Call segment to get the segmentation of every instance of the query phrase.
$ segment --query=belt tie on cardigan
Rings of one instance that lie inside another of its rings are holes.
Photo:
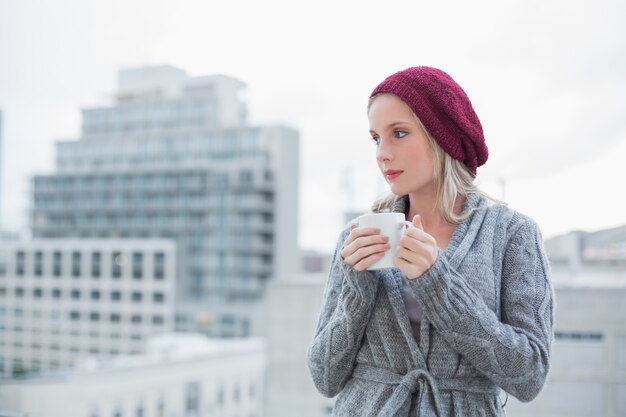
[[[420,406],[425,395],[431,394],[437,416],[443,416],[439,389],[448,390],[456,390],[487,394],[498,395],[500,389],[485,378],[478,377],[470,378],[445,378],[435,381],[434,377],[425,369],[413,369],[403,376],[388,369],[358,363],[353,373],[353,377],[392,385],[397,385],[387,402],[380,412],[379,417],[402,417],[407,414],[400,414],[406,403],[411,401],[413,394],[418,393]],[[410,404],[405,410],[410,410]]]

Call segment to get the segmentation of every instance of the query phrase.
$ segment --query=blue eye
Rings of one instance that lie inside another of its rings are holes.
[[[394,136],[397,138],[404,138],[407,134],[408,136],[408,132],[400,130],[395,130],[394,132]]]
[[[375,144],[379,144],[380,140],[381,139],[377,136],[372,136],[371,140],[372,138],[372,140]]]

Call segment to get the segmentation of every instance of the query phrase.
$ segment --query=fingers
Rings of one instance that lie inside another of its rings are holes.
[[[420,229],[416,227],[412,227],[407,229],[400,240],[401,245],[405,240],[406,242],[408,237],[428,245],[435,245],[436,247],[436,242],[435,238],[431,235]]]
[[[364,227],[355,227],[351,232],[345,242],[341,252],[342,257],[346,263],[355,269],[360,271],[365,269],[384,256],[385,252],[390,249],[387,236],[380,235],[380,230],[376,228]]]
[[[379,260],[383,258],[383,257],[385,253],[384,251],[382,252],[378,252],[371,255],[358,261],[357,263],[352,266],[352,268],[358,271],[363,271]]]
[[[394,264],[403,271],[408,279],[414,279],[420,276],[433,265],[437,257],[437,246],[435,238],[417,227],[412,227],[407,230],[400,240],[400,244],[396,252],[396,256],[394,259]],[[416,219],[415,223],[421,224],[421,219]]]
[[[382,243],[377,243],[359,247],[355,250],[350,247],[344,249],[345,254],[342,254],[345,262],[349,265],[358,270],[363,270],[357,268],[357,265],[366,265],[363,269],[367,268],[369,266],[384,255],[385,252],[390,249],[389,243],[386,242]],[[358,240],[352,243],[356,245],[359,241]],[[369,259],[373,257],[376,259]]]
[[[418,214],[416,215],[415,215],[412,221],[413,225],[417,228],[421,230],[424,230],[423,225],[421,220],[421,216]]]
[[[394,260],[394,265],[400,269],[405,275],[409,280],[415,279],[423,275],[430,267],[425,261],[418,261],[417,263],[413,263],[405,259],[397,256]]]
[[[380,229],[371,227],[359,227],[353,226],[351,232],[344,243],[344,246],[346,246],[353,242],[356,239],[363,236],[374,235],[380,235]]]

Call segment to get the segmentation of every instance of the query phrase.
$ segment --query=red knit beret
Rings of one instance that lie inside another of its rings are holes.
[[[409,68],[398,72],[388,77],[374,89],[371,96],[381,93],[391,93],[397,96],[409,106],[443,150],[453,158],[463,162],[475,175],[477,167],[483,165],[488,157],[488,150],[485,141],[481,124],[466,93],[447,73],[435,68],[423,66]]]

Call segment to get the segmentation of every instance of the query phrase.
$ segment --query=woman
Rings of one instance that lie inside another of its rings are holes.
[[[368,109],[371,136],[376,146],[376,160],[391,189],[391,196],[374,204],[374,211],[388,210],[404,213],[413,224],[402,237],[394,262],[397,268],[367,271],[389,248],[387,238],[374,229],[350,225],[342,232],[334,255],[316,333],[308,354],[308,365],[317,389],[328,398],[337,395],[334,416],[504,416],[499,399],[500,388],[526,403],[537,396],[544,384],[549,368],[553,326],[553,292],[540,231],[533,220],[483,195],[473,183],[477,168],[486,162],[488,154],[480,122],[465,92],[447,73],[431,67],[413,67],[389,76],[371,94]]]

